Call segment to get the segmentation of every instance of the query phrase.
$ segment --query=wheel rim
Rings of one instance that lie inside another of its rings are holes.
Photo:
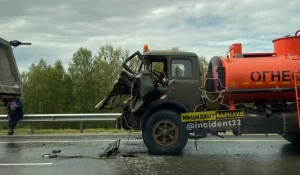
[[[167,146],[173,144],[178,137],[178,128],[173,122],[169,121],[160,121],[154,126],[152,134],[155,141],[157,143],[163,146]]]

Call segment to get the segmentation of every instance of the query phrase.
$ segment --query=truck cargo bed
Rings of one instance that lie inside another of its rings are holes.
[[[9,42],[1,38],[0,39],[0,100],[8,99],[21,96],[23,90],[21,77],[18,68],[13,52],[11,46]]]

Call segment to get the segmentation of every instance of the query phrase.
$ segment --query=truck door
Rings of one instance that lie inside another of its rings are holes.
[[[169,78],[167,98],[171,100],[174,100],[180,102],[190,109],[190,111],[194,111],[196,107],[200,105],[202,100],[201,99],[201,92],[198,88],[200,87],[200,70],[199,65],[193,65],[193,61],[192,61],[191,57],[177,56],[173,56],[168,60],[169,70]],[[196,111],[200,110],[199,109],[198,107]]]

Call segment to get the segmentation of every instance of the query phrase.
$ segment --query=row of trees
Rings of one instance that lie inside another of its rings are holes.
[[[86,48],[81,48],[76,52],[74,53],[67,69],[64,69],[62,61],[58,59],[53,65],[48,64],[43,58],[36,64],[32,64],[28,71],[21,72],[24,88],[23,101],[25,114],[35,114],[76,113],[121,112],[117,109],[110,111],[101,111],[95,109],[95,105],[107,95],[112,88],[114,82],[122,70],[121,63],[130,55],[129,51],[121,48],[115,48],[110,45],[107,45],[100,47],[99,52],[93,56],[91,51]],[[204,57],[199,57],[201,70],[206,72],[207,66],[207,62]],[[78,128],[78,124],[64,123],[64,127]],[[91,123],[91,127],[102,127],[102,125]],[[173,50],[179,50],[178,46],[170,49]],[[133,61],[130,66],[135,66]],[[6,113],[6,110],[2,110],[2,112]]]
[[[22,75],[24,86],[23,102],[26,104],[25,113],[83,113],[100,112],[95,110],[94,106],[109,93],[115,80],[122,69],[121,64],[124,59],[129,56],[129,52],[120,48],[113,48],[113,46],[107,45],[100,48],[98,55],[93,56],[91,51],[85,48],[81,48],[74,54],[67,70],[65,71],[60,60],[57,60],[53,66],[47,64],[45,60],[41,59],[37,65],[33,64],[27,72],[23,72]]]

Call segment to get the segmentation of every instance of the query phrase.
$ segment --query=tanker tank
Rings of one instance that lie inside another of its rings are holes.
[[[300,80],[300,73],[294,73],[300,70],[300,37],[298,34],[300,30],[297,30],[294,36],[286,36],[279,38],[273,40],[274,52],[254,53],[242,53],[242,43],[232,44],[229,48],[227,57],[219,57],[215,56],[211,58],[205,78],[205,88],[208,93],[217,96],[222,95],[223,97],[219,98],[223,103],[228,105],[232,108],[234,108],[234,104],[241,103],[249,103],[292,102],[296,102],[295,79]]]

